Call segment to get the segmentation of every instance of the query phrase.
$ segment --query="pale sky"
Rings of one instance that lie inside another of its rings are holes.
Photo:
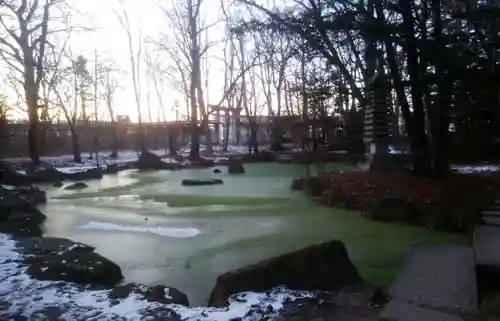
[[[133,33],[135,51],[138,47],[139,33],[142,27],[142,34],[144,39],[152,38],[158,39],[160,33],[169,33],[168,19],[161,10],[159,6],[168,7],[173,5],[173,0],[123,0],[121,6],[119,0],[90,1],[86,0],[72,0],[72,6],[85,13],[83,17],[78,17],[78,24],[83,24],[96,29],[96,32],[79,34],[72,37],[73,51],[77,50],[93,60],[94,50],[98,51],[98,57],[110,56],[119,66],[127,71],[129,75],[123,77],[120,83],[122,89],[115,94],[115,106],[117,114],[128,114],[135,120],[137,116],[129,56],[127,35],[122,28],[114,11],[121,13],[122,7],[127,10]],[[222,96],[223,74],[224,65],[221,60],[223,56],[223,47],[213,46],[208,52],[210,68],[209,80],[209,103],[217,103]],[[181,108],[180,117],[184,112],[184,97],[181,93],[176,91],[165,81],[163,85],[163,101],[168,119],[175,119],[175,113],[171,109],[177,100]],[[201,16],[205,24],[211,25],[219,20],[220,0],[204,0]],[[146,64],[141,61],[141,111],[144,119],[148,119],[148,106],[147,102],[148,80],[146,74]],[[224,23],[220,22],[209,29],[209,41],[219,42],[223,38]],[[152,111],[152,118],[156,121],[159,109],[159,104],[156,93],[150,80],[150,103]],[[160,56],[161,63],[169,64],[169,57],[165,53]],[[154,44],[148,47],[153,50]],[[147,48],[143,44],[143,52]]]
[[[95,28],[95,32],[77,34],[72,37],[73,50],[83,54],[93,61],[94,49],[98,54],[98,60],[109,56],[117,63],[120,68],[125,70],[129,74],[121,78],[120,84],[122,88],[114,94],[116,114],[128,114],[133,119],[137,119],[137,114],[130,66],[128,40],[125,32],[121,26],[114,10],[121,14],[121,6],[118,0],[91,1],[87,0],[73,0],[73,6],[86,14],[82,17],[78,17],[77,24],[83,24],[90,27]],[[127,0],[122,2],[129,17],[134,40],[135,50],[138,50],[139,31],[142,27],[143,38],[151,37],[156,38],[164,25],[164,16],[159,7],[158,0]],[[146,67],[145,63],[141,62],[142,91],[141,96],[141,109],[143,117],[147,117],[147,103],[146,94],[147,90]],[[164,105],[169,106],[174,104],[175,99],[182,99],[182,96],[168,88],[168,84],[164,83]],[[155,95],[151,94],[151,104],[155,120],[158,113],[158,103]],[[176,117],[171,114],[166,117]]]
[[[138,49],[139,32],[142,28],[143,39],[153,38],[158,40],[160,32],[169,35],[168,19],[159,7],[171,7],[177,1],[185,0],[121,0],[67,0],[71,7],[80,12],[72,17],[72,25],[85,26],[96,31],[75,33],[71,35],[71,50],[74,58],[81,54],[89,60],[89,70],[93,69],[94,52],[97,52],[98,60],[112,58],[121,69],[126,71],[129,75],[122,75],[119,79],[120,89],[116,91],[114,97],[116,114],[129,115],[133,120],[137,120],[137,113],[131,71],[128,42],[126,33],[121,26],[115,11],[122,15],[123,8],[127,11],[132,29],[135,49]],[[222,40],[224,36],[224,23],[220,22],[209,29],[209,40],[221,43],[212,47],[208,52],[210,68],[209,81],[209,98],[207,104],[218,103],[222,95],[224,69]],[[163,90],[162,99],[167,113],[166,117],[171,120],[175,119],[175,113],[171,109],[177,100],[181,108],[180,116],[185,113],[184,97],[181,92],[175,91],[167,81],[162,84]],[[210,25],[221,20],[220,7],[220,0],[204,0],[201,12],[201,17],[205,24]],[[141,110],[144,120],[148,120],[148,105],[147,101],[148,81],[146,74],[146,63],[141,61]],[[156,121],[159,109],[159,104],[154,87],[150,85],[151,96],[150,101],[153,121]],[[99,104],[99,114],[107,118],[107,110],[102,100]],[[161,65],[172,63],[166,53],[160,56]],[[231,7],[233,14],[242,15],[244,9]]]

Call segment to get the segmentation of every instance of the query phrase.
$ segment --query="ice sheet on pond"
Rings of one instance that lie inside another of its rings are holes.
[[[158,235],[163,236],[177,238],[188,238],[193,237],[198,235],[202,232],[196,228],[188,227],[184,228],[174,227],[150,226],[122,225],[115,224],[111,223],[91,221],[79,227],[83,229],[103,230],[114,231],[130,232],[143,233],[149,233]]]

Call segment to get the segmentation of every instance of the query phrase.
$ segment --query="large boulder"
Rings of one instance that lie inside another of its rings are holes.
[[[0,162],[0,184],[15,186],[22,186],[26,185],[30,183],[30,181],[26,175],[19,173],[9,164],[5,162],[1,161]]]
[[[174,288],[165,287],[160,285],[150,287],[134,283],[127,283],[127,284],[115,286],[109,293],[109,297],[111,300],[124,299],[128,297],[132,294],[150,302],[156,302],[164,304],[179,304],[185,306],[189,306],[189,301],[187,296],[182,292]]]
[[[184,186],[197,186],[214,185],[223,184],[223,180],[222,179],[208,178],[202,178],[198,179],[183,179],[181,183]]]
[[[32,185],[20,186],[0,185],[0,198],[4,204],[9,203],[19,204],[23,203],[27,203],[32,205],[36,205],[46,203],[46,193],[40,189]]]
[[[41,225],[47,217],[37,209],[37,208],[30,204],[25,202],[20,202],[16,200],[9,200],[5,198],[0,202],[0,232],[9,234],[15,237],[40,236],[42,235]]]
[[[44,168],[36,168],[32,167],[26,171],[26,175],[31,182],[36,183],[51,183],[58,182],[64,180],[64,174],[52,167]]]
[[[246,172],[244,167],[242,161],[236,158],[231,157],[230,159],[229,157],[228,168],[228,173],[231,174],[243,174]]]
[[[159,170],[164,169],[165,164],[162,162],[161,157],[157,155],[147,151],[143,151],[145,152],[142,152],[137,161],[135,165],[136,169],[147,170]]]
[[[93,169],[89,169],[82,171],[63,173],[63,177],[66,179],[76,181],[88,180],[93,179],[99,179],[103,178],[103,171],[99,168],[91,168]]]
[[[77,253],[85,252],[89,253],[93,252],[95,248],[82,243],[72,241],[68,239],[63,238],[51,237],[27,237],[29,238],[24,238],[17,241],[18,247],[21,253],[27,255],[33,256],[48,255],[53,255],[58,253],[73,252],[79,252]]]
[[[350,260],[344,244],[340,241],[335,240],[326,243],[315,245],[287,254],[265,260],[219,276],[215,286],[210,295],[209,304],[218,306],[225,303],[231,294],[247,291],[261,292],[280,286],[285,286],[291,289],[298,290],[334,290],[342,287],[361,283],[362,279],[357,270]]]
[[[25,253],[25,262],[28,266],[27,273],[34,278],[40,280],[66,281],[89,285],[101,286],[107,288],[111,288],[119,283],[123,277],[120,267],[116,264],[108,259],[98,254],[93,252],[93,248],[64,239],[52,238],[48,244],[45,238],[30,238],[26,244],[21,243],[20,245]]]

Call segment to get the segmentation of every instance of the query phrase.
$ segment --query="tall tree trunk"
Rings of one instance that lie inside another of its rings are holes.
[[[199,136],[200,132],[198,126],[198,118],[197,93],[198,81],[200,70],[200,63],[198,43],[198,39],[197,18],[193,9],[193,0],[188,0],[188,11],[190,34],[191,47],[190,54],[192,66],[190,84],[190,98],[191,120],[191,145],[190,156],[191,160],[199,159],[199,149],[200,145]]]
[[[36,164],[40,163],[39,139],[40,137],[40,122],[38,112],[38,94],[34,80],[33,70],[30,66],[25,69],[25,92],[26,100],[28,107],[28,116],[29,124],[28,133],[29,153],[31,161]]]
[[[425,130],[425,115],[423,102],[422,98],[424,93],[422,80],[419,74],[420,69],[418,61],[417,43],[415,38],[414,21],[412,13],[412,1],[401,1],[401,7],[403,14],[403,31],[406,37],[403,47],[407,57],[408,71],[410,81],[412,102],[414,118],[413,128],[414,142],[414,150],[412,150],[414,160],[414,170],[418,173],[425,175],[429,175],[432,171],[427,138]]]
[[[74,162],[80,163],[82,161],[81,156],[81,151],[79,141],[79,136],[77,131],[73,124],[71,124],[70,127],[71,136],[72,140],[72,144],[73,158]]]
[[[447,49],[442,45],[442,29],[441,4],[441,0],[431,0],[432,17],[434,28],[434,47],[436,51],[435,58],[435,68],[437,83],[437,94],[433,106],[426,106],[435,110],[429,112],[431,128],[431,141],[434,170],[434,175],[439,178],[443,176],[449,169],[448,149],[449,107],[451,95],[449,85],[445,75],[443,59]]]

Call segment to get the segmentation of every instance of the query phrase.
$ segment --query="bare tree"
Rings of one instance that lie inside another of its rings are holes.
[[[61,48],[59,52],[54,48],[49,52],[46,59],[47,63],[46,67],[50,76],[43,79],[55,96],[55,101],[50,101],[50,103],[58,106],[64,115],[71,134],[72,142],[73,160],[76,162],[81,162],[81,151],[79,139],[79,133],[77,128],[79,104],[78,96],[82,97],[80,93],[81,91],[79,77],[79,73],[77,70],[77,65],[74,60],[70,49],[68,45],[68,40],[66,40]],[[84,99],[80,106],[84,105]],[[81,112],[84,113],[84,107]]]
[[[39,137],[39,93],[44,71],[43,65],[48,39],[52,8],[62,0],[45,0],[42,5],[39,0],[0,0],[0,6],[2,10],[0,17],[0,57],[10,65],[20,76],[28,109],[29,128],[28,135],[30,159],[38,164],[40,160],[38,139]]]
[[[119,21],[121,26],[127,37],[130,66],[131,73],[138,116],[139,136],[139,148],[142,154],[147,150],[144,129],[142,123],[141,100],[141,60],[143,39],[142,32],[142,27],[139,26],[139,32],[137,42],[137,50],[135,47],[132,31],[128,14],[122,0],[119,0],[121,7],[121,13],[114,11]]]
[[[98,75],[97,78],[103,91],[100,94],[101,98],[104,99],[110,122],[115,126],[112,132],[113,138],[113,143],[110,157],[116,158],[120,147],[119,130],[116,118],[114,104],[114,96],[117,89],[120,88],[119,79],[122,74],[114,61],[110,59],[100,61],[97,67],[97,71]]]
[[[9,113],[12,107],[8,104],[6,95],[2,93],[0,93],[0,144],[5,147],[0,148],[0,159],[5,156],[7,150],[8,142],[8,129],[7,131],[8,119]]]

